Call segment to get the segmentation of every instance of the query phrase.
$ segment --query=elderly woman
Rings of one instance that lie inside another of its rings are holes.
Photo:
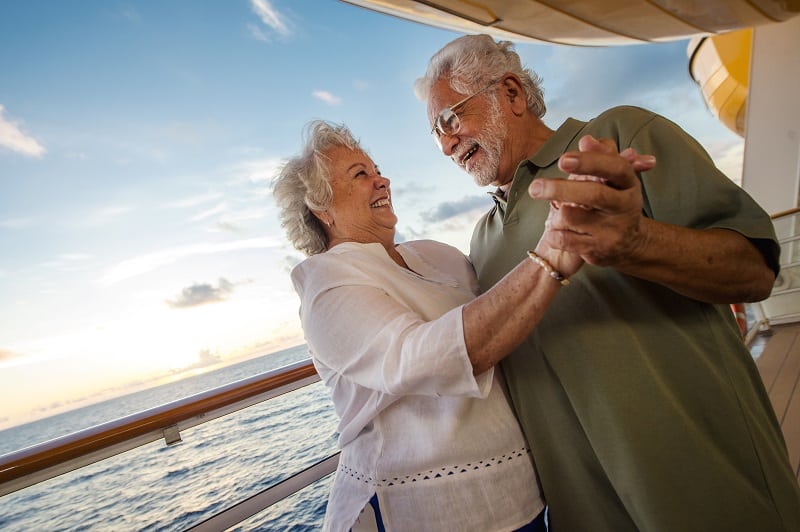
[[[397,219],[392,207],[390,183],[345,126],[318,121],[309,124],[302,154],[288,161],[273,185],[283,225],[293,245],[310,257],[293,269],[291,277],[301,300],[300,318],[315,367],[330,391],[339,419],[340,462],[329,499],[325,521],[326,530],[360,529],[368,521],[395,530],[544,530],[543,504],[528,448],[508,401],[501,375],[492,368],[531,331],[559,290],[582,264],[579,258],[556,253],[540,243],[535,251],[491,290],[479,296],[475,274],[467,258],[454,247],[428,240],[394,244]]]

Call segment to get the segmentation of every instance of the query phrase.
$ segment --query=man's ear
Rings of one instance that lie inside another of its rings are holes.
[[[502,98],[509,104],[512,111],[515,115],[519,116],[523,114],[527,108],[527,99],[521,82],[515,74],[511,73],[506,73],[500,81]]]

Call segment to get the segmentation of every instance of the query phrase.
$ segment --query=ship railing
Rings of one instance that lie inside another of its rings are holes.
[[[749,305],[754,317],[752,326],[748,328],[745,340],[748,345],[760,334],[766,335],[771,334],[771,326],[797,322],[800,321],[800,208],[794,208],[771,215],[781,249],[780,265],[782,270],[776,279],[770,296],[766,300]]]
[[[181,442],[181,432],[185,430],[315,383],[320,380],[310,360],[304,360],[280,368],[222,386],[147,410],[0,456],[0,497],[30,486],[161,439],[169,446]],[[222,530],[237,524],[332,473],[338,465],[338,452],[243,501],[233,504],[194,526],[194,530]]]

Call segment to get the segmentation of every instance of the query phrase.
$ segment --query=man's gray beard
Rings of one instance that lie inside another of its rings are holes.
[[[503,125],[499,105],[494,97],[490,97],[490,107],[486,125],[480,135],[475,138],[484,153],[484,161],[476,167],[470,169],[469,173],[473,178],[476,184],[481,187],[485,187],[496,181],[498,172],[502,147],[507,135],[507,130]]]

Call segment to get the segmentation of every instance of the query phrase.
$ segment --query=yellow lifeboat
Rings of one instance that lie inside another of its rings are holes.
[[[699,85],[708,108],[725,126],[740,136],[744,136],[746,107],[749,79],[750,55],[753,30],[749,28],[719,35],[693,38],[688,45],[689,69],[693,78]]]

